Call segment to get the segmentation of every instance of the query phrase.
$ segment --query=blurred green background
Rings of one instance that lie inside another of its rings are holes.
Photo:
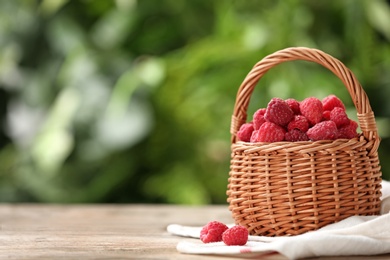
[[[382,140],[379,152],[384,179],[390,178],[390,28],[390,3],[383,0],[332,0],[328,1],[292,0],[223,0],[219,1],[201,0],[80,0],[76,1],[56,0],[0,1],[0,121],[0,202],[104,203],[169,203],[194,204],[225,203],[230,154],[230,121],[238,87],[255,63],[272,52],[291,46],[302,46],[318,48],[339,59],[353,71],[369,96]],[[302,99],[309,96],[323,97],[332,93],[337,95],[344,101],[352,118],[356,118],[354,106],[344,86],[333,74],[316,64],[301,62],[290,62],[271,69],[260,82],[252,96],[249,114],[266,105],[271,97]]]

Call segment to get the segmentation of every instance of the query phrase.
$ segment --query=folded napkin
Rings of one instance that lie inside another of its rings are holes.
[[[235,257],[239,256],[252,258],[269,254],[273,252],[279,253],[290,259],[297,259],[310,257],[327,256],[364,255],[374,255],[390,253],[390,182],[382,181],[382,196],[381,215],[375,216],[353,216],[336,223],[328,225],[316,231],[308,232],[300,235],[287,237],[277,237],[249,236],[248,243],[244,246],[227,246],[222,242],[204,244],[199,240],[195,240],[194,242],[182,241],[178,243],[177,250],[182,253],[193,254],[211,254],[229,256]],[[202,227],[192,227],[172,224],[167,227],[168,232],[175,235],[196,238],[200,238],[200,231]]]

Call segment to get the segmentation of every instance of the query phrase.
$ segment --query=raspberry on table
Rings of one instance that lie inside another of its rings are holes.
[[[218,242],[222,241],[222,235],[228,228],[226,225],[218,221],[211,221],[202,228],[200,234],[200,239],[203,243],[207,243]]]
[[[223,241],[226,245],[231,246],[241,246],[246,244],[248,240],[249,234],[248,230],[244,227],[239,225],[237,225],[230,228],[223,233],[222,238]]]
[[[350,120],[347,115],[345,109],[344,109],[340,107],[335,107],[330,113],[330,120],[331,120],[335,122],[337,127],[339,128],[343,126],[348,125]]]
[[[266,121],[264,117],[266,110],[265,108],[261,108],[256,111],[253,116],[253,125],[255,130],[258,130],[262,124]]]
[[[294,129],[298,129],[303,132],[306,132],[309,128],[309,123],[306,117],[302,115],[295,115],[293,119],[294,120],[291,120],[287,127],[287,130],[290,131]]]
[[[288,99],[285,100],[285,101],[289,106],[291,108],[295,115],[299,115],[300,113],[300,106],[299,101],[295,100],[297,99],[290,98]]]
[[[309,139],[309,138],[306,133],[301,131],[302,130],[297,129],[293,129],[287,132],[286,131],[285,137],[285,141],[293,142],[300,141],[308,141]]]
[[[339,134],[338,138],[343,139],[351,139],[357,137],[358,134],[357,133],[358,124],[354,120],[350,120],[348,125],[343,126],[338,129],[339,133]]]
[[[300,108],[301,114],[305,116],[311,125],[314,125],[318,123],[322,120],[323,114],[323,107],[322,102],[318,99],[314,97],[309,97],[300,102]]]
[[[291,121],[294,116],[294,112],[284,100],[279,98],[272,98],[270,102],[268,103],[264,117],[267,121],[274,123],[281,126],[285,126]]]
[[[249,142],[251,138],[252,132],[254,131],[254,127],[252,122],[242,124],[237,134],[238,139],[245,142]]]
[[[335,107],[340,107],[344,109],[345,111],[345,107],[343,103],[336,95],[332,94],[322,99],[323,108],[326,112],[326,110],[332,111]]]
[[[261,126],[259,130],[255,130],[251,138],[251,142],[275,142],[282,141],[284,140],[285,132],[286,132],[284,128],[274,123],[270,122],[266,122],[261,125]]]
[[[315,125],[311,128],[306,133],[310,140],[314,141],[323,140],[334,140],[338,138],[339,134],[336,124],[332,121],[322,121]]]

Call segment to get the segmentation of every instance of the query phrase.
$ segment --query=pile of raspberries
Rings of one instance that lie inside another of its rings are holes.
[[[280,98],[272,98],[266,108],[259,108],[253,115],[253,120],[242,125],[237,133],[238,140],[246,142],[274,142],[287,141],[291,142],[302,141],[333,140],[338,139],[351,139],[357,136],[358,123],[350,119],[346,113],[345,107],[342,101],[335,95],[330,95],[321,100],[315,97],[309,97],[299,102],[292,98],[284,100]]]
[[[241,246],[246,244],[248,240],[249,234],[248,230],[244,227],[239,225],[235,225],[229,228],[226,224],[218,221],[211,221],[201,228],[200,235],[200,240],[204,243],[224,242],[225,245],[232,246]]]

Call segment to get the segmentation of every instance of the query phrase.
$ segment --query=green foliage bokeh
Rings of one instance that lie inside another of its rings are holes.
[[[230,154],[230,121],[238,87],[254,64],[269,53],[291,46],[301,46],[317,48],[339,59],[354,72],[368,95],[375,114],[382,142],[379,150],[384,180],[390,178],[390,163],[386,159],[390,154],[390,101],[390,3],[383,0],[332,0],[328,1],[292,0],[249,0],[195,1],[157,0],[76,1],[58,0],[20,0],[16,1],[0,1],[0,117],[2,124],[0,135],[0,202],[109,203],[171,203],[194,204],[225,203]],[[303,62],[294,62],[281,65],[269,71],[254,91],[248,114],[265,105],[274,95],[283,98],[293,97],[299,100],[309,96],[323,97],[332,93],[342,98],[352,119],[357,117],[350,97],[342,83],[333,75],[320,66]]]

